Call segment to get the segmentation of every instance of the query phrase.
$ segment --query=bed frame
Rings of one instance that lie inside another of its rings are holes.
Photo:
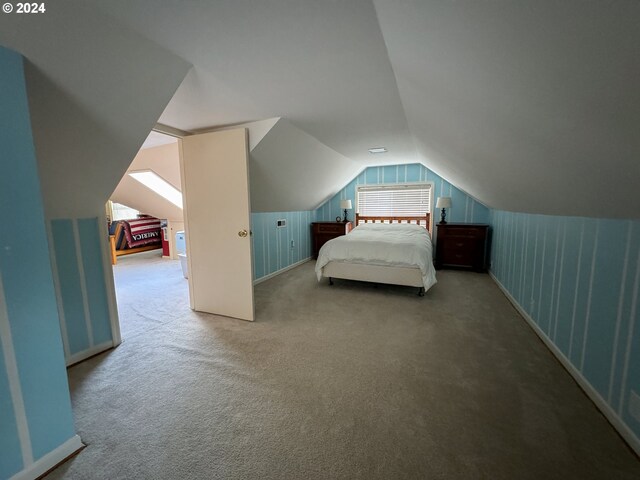
[[[408,286],[419,288],[418,295],[423,297],[425,292],[421,272],[418,268],[357,264],[345,262],[329,262],[323,268],[323,276],[329,278],[329,284],[333,286],[333,278],[347,279],[352,280]],[[416,224],[422,226],[431,232],[430,212],[424,216],[418,217],[410,217],[362,216],[356,214],[355,226],[367,223],[401,223]]]
[[[355,225],[356,227],[364,223],[385,223],[389,224],[394,223],[399,223],[416,224],[424,227],[431,233],[430,213],[426,213],[425,216],[416,217],[414,216],[410,217],[388,216],[362,216],[356,212],[356,218]]]
[[[112,265],[117,265],[117,257],[127,255],[138,253],[151,250],[162,249],[162,244],[155,244],[121,250],[116,250],[115,239],[114,234],[109,236],[111,255],[111,259]]]

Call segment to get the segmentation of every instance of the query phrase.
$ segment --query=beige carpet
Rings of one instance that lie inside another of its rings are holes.
[[[257,322],[251,323],[190,312],[186,287],[178,263],[142,257],[119,260],[116,279],[125,342],[118,348],[69,369],[77,430],[88,447],[49,475],[48,479],[633,479],[640,479],[640,462],[514,310],[487,275],[450,271],[438,271],[439,283],[421,299],[412,289],[339,281],[332,287],[317,282],[310,262],[255,287]]]

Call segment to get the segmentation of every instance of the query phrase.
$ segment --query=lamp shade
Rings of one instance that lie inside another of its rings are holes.
[[[340,208],[343,209],[352,209],[352,201],[349,199],[345,200],[341,200],[340,204]]]
[[[436,208],[451,208],[451,197],[438,197],[437,199]]]

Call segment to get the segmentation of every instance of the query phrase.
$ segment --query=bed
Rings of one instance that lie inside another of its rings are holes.
[[[119,256],[132,254],[162,248],[161,225],[161,221],[154,217],[146,217],[128,220],[122,220],[111,223],[109,227],[111,254],[111,260],[113,265],[115,265]]]
[[[347,235],[330,240],[320,250],[315,269],[318,280],[327,277],[332,286],[334,278],[417,287],[420,297],[436,283],[435,270],[433,266],[432,244],[430,233],[430,214],[420,217],[364,217],[356,214],[355,228]]]

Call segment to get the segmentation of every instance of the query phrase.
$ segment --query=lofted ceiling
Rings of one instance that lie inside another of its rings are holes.
[[[315,209],[335,193],[336,188],[345,185],[361,171],[360,165],[335,151],[295,126],[285,119],[279,119],[257,145],[251,149],[249,162],[251,206],[253,212],[274,211],[295,211]],[[310,189],[309,178],[313,183]]]
[[[180,166],[179,161],[179,147],[176,139],[152,131],[144,145],[154,145],[144,147],[140,150],[113,192],[110,198],[114,202],[123,204],[144,213],[152,215],[158,218],[181,222],[183,221],[183,210],[128,175],[129,172],[150,170],[177,189],[181,190]]]
[[[640,2],[633,0],[587,1],[579,0],[520,2],[509,0],[263,0],[163,0],[87,0],[79,10],[75,1],[59,0],[54,6],[81,21],[86,9],[105,17],[104,25],[128,30],[193,65],[158,122],[188,131],[278,117],[287,121],[272,128],[263,141],[261,163],[272,169],[261,181],[265,190],[274,187],[268,177],[283,179],[287,171],[300,171],[296,181],[308,191],[317,190],[313,197],[324,198],[343,186],[342,175],[355,164],[359,169],[369,165],[421,162],[490,207],[514,211],[599,217],[640,218],[640,134],[640,53]],[[313,138],[345,160],[325,163],[302,150],[285,150],[269,141],[269,135],[290,139],[294,131]],[[313,174],[319,161],[333,181],[317,185]],[[377,146],[388,148],[386,155],[372,156],[366,149]],[[143,97],[154,90],[153,79],[137,93]],[[77,37],[74,49],[84,52],[85,37]],[[63,67],[74,70],[73,51]],[[259,210],[276,209],[268,200]],[[297,201],[289,209],[308,208]],[[127,76],[127,69],[110,74]]]
[[[580,216],[640,218],[640,2],[633,0],[606,1],[558,0],[513,1],[374,0],[409,126],[421,157],[436,171],[489,206],[514,211]]]
[[[220,125],[242,123],[274,117],[283,117],[333,150],[359,163],[402,163],[417,160],[416,154],[373,3],[369,0],[234,0],[196,1],[112,0],[108,1],[90,0],[97,8],[188,61],[194,66],[158,122],[188,131]],[[367,149],[380,144],[389,148],[389,155],[372,158]]]
[[[138,34],[114,22],[85,3],[62,0],[47,5],[45,14],[0,14],[0,44],[21,53],[26,59],[25,68],[32,126],[46,215],[51,218],[62,218],[92,216],[103,211],[105,203],[190,67],[184,60]]]

